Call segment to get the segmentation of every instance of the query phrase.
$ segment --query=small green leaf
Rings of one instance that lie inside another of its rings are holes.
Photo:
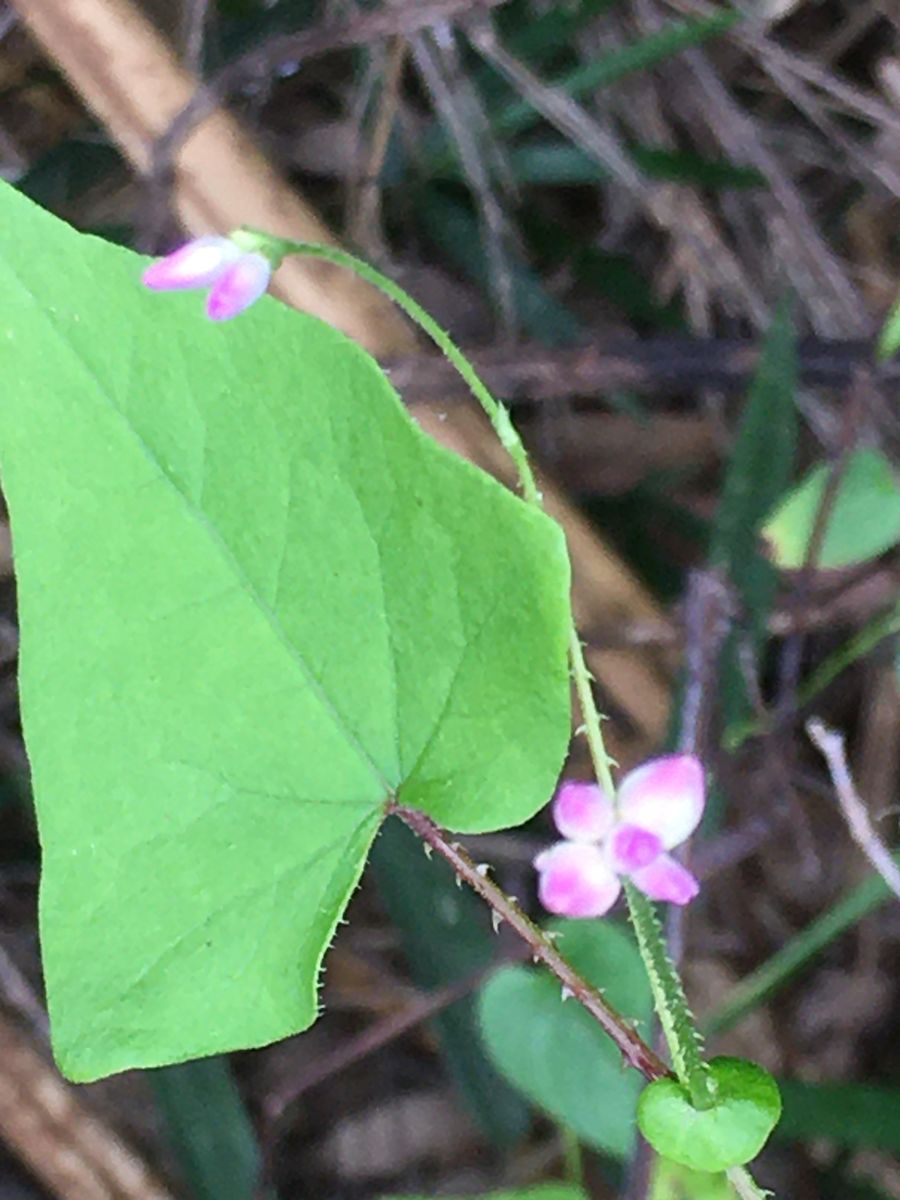
[[[331,327],[265,299],[239,321],[220,328],[202,319],[200,296],[152,296],[139,287],[139,257],[73,231],[4,185],[0,190],[0,322],[5,378],[0,415],[0,465],[12,519],[22,634],[19,686],[43,849],[41,933],[55,1051],[65,1073],[77,1080],[267,1043],[305,1028],[316,1018],[319,967],[392,795],[461,832],[504,828],[529,818],[551,793],[569,739],[567,649],[569,619],[566,553],[559,527],[419,431],[372,359]]]
[[[633,1146],[636,1103],[641,1079],[633,1070],[623,1070],[619,1052],[586,1011],[572,999],[564,1000],[557,980],[542,970],[511,966],[497,973],[487,984],[481,994],[481,1022],[487,1046],[502,1072],[531,1100],[591,1146],[625,1158]],[[604,989],[611,1004],[635,1019],[646,1034],[651,1011],[650,991],[637,949],[625,930],[610,921],[573,920],[555,922],[560,950],[590,982]]]
[[[643,1090],[638,1105],[638,1122],[642,1134],[658,1153],[694,1170],[717,1172],[749,1162],[764,1145],[780,1117],[781,1101],[776,1083],[768,1073],[756,1064],[733,1058],[715,1058],[709,1065],[717,1091],[716,1103],[710,1109],[698,1110],[693,1107],[684,1089],[673,1079],[656,1080]]]
[[[889,549],[900,540],[900,483],[889,461],[876,450],[860,449],[850,455],[844,467],[816,565],[824,569],[844,567],[874,558]],[[781,501],[764,526],[763,533],[775,562],[781,568],[794,569],[802,567],[832,469],[830,465],[824,464],[817,467]]]

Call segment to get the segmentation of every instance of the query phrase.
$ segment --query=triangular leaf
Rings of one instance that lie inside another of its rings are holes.
[[[41,907],[42,940],[56,1055],[67,1074],[76,1079],[270,1042],[314,1021],[318,967],[392,795],[460,831],[507,827],[530,817],[551,792],[568,739],[567,563],[562,534],[549,520],[426,438],[410,420],[375,363],[337,331],[270,301],[224,329],[201,319],[199,297],[153,297],[141,292],[135,255],[77,234],[5,187],[0,193],[0,319],[6,386],[0,410],[0,464],[13,524],[22,624],[21,693],[44,855]]]

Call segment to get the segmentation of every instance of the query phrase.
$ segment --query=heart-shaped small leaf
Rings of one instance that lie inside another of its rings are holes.
[[[484,987],[481,997],[481,1021],[487,1047],[503,1074],[531,1100],[590,1145],[624,1158],[634,1143],[635,1110],[641,1082],[636,1072],[623,1069],[619,1052],[597,1024],[574,999],[563,1000],[558,981],[541,968],[509,967],[497,973]],[[634,1019],[645,1035],[652,1015],[649,985],[635,945],[628,932],[610,920],[555,921],[559,949],[590,982],[604,989],[611,1004]]]
[[[138,256],[71,230],[5,186],[0,189],[0,329],[5,379],[0,414],[0,464],[12,518],[22,631],[22,708],[43,848],[41,932],[55,1052],[74,1080],[263,1044],[307,1027],[316,1017],[319,966],[392,796],[463,832],[503,828],[525,821],[550,794],[568,741],[568,577],[562,531],[485,475],[437,446],[412,422],[375,362],[332,328],[267,299],[226,328],[203,320],[199,296],[152,296],[142,291]]]
[[[684,1089],[673,1079],[658,1080],[647,1086],[640,1096],[638,1107],[638,1121],[642,1134],[658,1153],[692,1169],[715,1172],[748,1162],[759,1152],[778,1121],[781,1111],[781,1100],[775,1080],[761,1067],[745,1060],[723,1057],[711,1060],[709,1066],[717,1091],[717,1102],[710,1109],[700,1110],[693,1107]]]

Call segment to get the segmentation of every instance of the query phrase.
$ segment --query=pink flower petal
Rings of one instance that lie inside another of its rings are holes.
[[[207,236],[194,239],[172,253],[149,266],[144,272],[142,278],[144,285],[154,290],[180,290],[207,287],[213,284],[230,264],[240,257],[242,252],[234,243],[223,237]]]
[[[635,825],[621,824],[614,829],[607,842],[607,848],[611,865],[618,875],[628,875],[649,865],[662,854],[663,848],[660,839],[655,833]]]
[[[255,302],[266,291],[272,275],[272,266],[268,259],[257,253],[243,253],[219,275],[212,287],[207,301],[206,312],[209,318],[216,321],[228,320],[236,316]]]
[[[621,889],[620,882],[597,847],[584,843],[561,841],[535,858],[535,866],[539,873],[539,896],[542,904],[550,912],[569,917],[596,917],[604,915],[613,906]]]
[[[581,842],[596,842],[603,839],[612,826],[614,817],[612,804],[596,784],[582,781],[566,781],[559,788],[553,806],[553,818],[558,831],[564,838]]]
[[[705,803],[704,773],[700,761],[692,755],[671,755],[651,760],[626,775],[619,789],[618,798],[620,820],[656,833],[665,849],[670,849],[684,841],[699,824]]]
[[[696,897],[699,891],[699,882],[687,869],[667,854],[662,854],[648,866],[632,873],[631,878],[634,884],[649,897],[654,900],[665,901],[679,905],[685,905]]]

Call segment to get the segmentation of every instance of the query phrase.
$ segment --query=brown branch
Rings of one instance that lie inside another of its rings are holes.
[[[91,1113],[78,1090],[64,1082],[12,1020],[0,1014],[0,1139],[24,1162],[46,1190],[62,1200],[173,1200],[168,1188],[132,1150],[100,1118]]]
[[[467,354],[490,390],[508,402],[551,402],[627,388],[643,394],[669,393],[707,388],[732,392],[745,388],[757,368],[760,350],[758,341],[746,339],[708,339],[665,335],[644,338],[600,338],[585,346],[554,348],[525,344],[513,348],[467,349]],[[799,381],[808,387],[847,387],[860,367],[872,361],[872,349],[868,342],[802,339],[798,346]],[[469,393],[448,362],[431,354],[418,354],[386,363],[393,384],[411,403],[439,396],[456,401]],[[896,385],[900,382],[900,358],[880,365],[872,374],[875,384]]]
[[[651,1047],[644,1042],[632,1025],[609,1005],[600,991],[578,974],[534,923],[526,915],[516,901],[491,880],[458,843],[450,841],[448,835],[424,814],[393,802],[387,810],[400,818],[424,844],[437,853],[449,864],[459,878],[467,883],[490,907],[496,919],[507,922],[511,928],[528,946],[534,960],[542,962],[560,981],[564,995],[570,994],[587,1010],[617,1046],[627,1064],[641,1072],[648,1081],[670,1076],[671,1072]]]

